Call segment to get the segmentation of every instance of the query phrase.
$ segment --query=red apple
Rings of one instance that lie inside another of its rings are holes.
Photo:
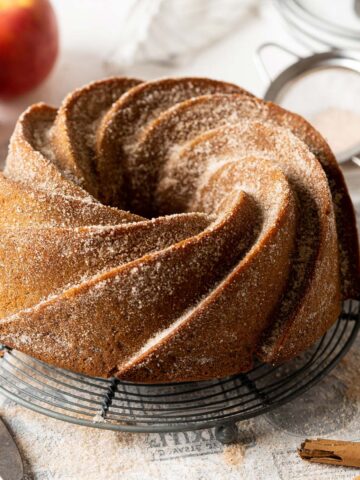
[[[29,91],[43,81],[54,65],[58,51],[58,32],[56,18],[51,5],[48,0],[0,0],[0,98],[7,99]]]

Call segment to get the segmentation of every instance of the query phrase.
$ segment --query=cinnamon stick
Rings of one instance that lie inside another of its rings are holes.
[[[353,467],[360,467],[360,442],[356,442],[322,439],[310,440],[306,439],[304,443],[301,444],[301,448],[297,450],[302,459],[307,460],[311,462]]]

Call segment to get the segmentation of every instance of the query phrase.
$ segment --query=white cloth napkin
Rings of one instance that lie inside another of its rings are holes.
[[[188,58],[191,54],[229,33],[256,2],[255,0],[125,0],[131,3],[126,20],[121,27],[121,32],[113,53],[113,59],[124,65],[128,64],[148,62],[157,62],[169,64],[177,64]]]

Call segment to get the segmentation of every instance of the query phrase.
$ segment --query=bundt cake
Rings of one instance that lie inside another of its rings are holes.
[[[200,78],[177,78],[145,82],[128,78],[112,78],[92,83],[70,94],[58,110],[42,103],[33,105],[20,117],[11,140],[4,173],[0,175],[1,221],[0,264],[0,342],[51,364],[85,374],[148,383],[187,381],[221,377],[251,369],[254,358],[273,363],[289,360],[313,344],[336,321],[343,298],[359,297],[359,249],[353,209],[341,172],[324,138],[304,119],[273,104],[261,100],[233,84]]]

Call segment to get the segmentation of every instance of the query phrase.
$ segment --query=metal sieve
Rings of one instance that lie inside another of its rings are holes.
[[[360,151],[360,53],[349,50],[332,50],[303,57],[283,46],[272,42],[260,45],[256,52],[256,61],[262,75],[266,82],[265,100],[272,101],[284,107],[301,115],[311,122],[327,139],[340,163],[351,159],[360,166],[360,161],[356,156]],[[279,73],[275,74],[271,72],[271,60],[268,54],[271,49],[291,57],[291,64]]]

